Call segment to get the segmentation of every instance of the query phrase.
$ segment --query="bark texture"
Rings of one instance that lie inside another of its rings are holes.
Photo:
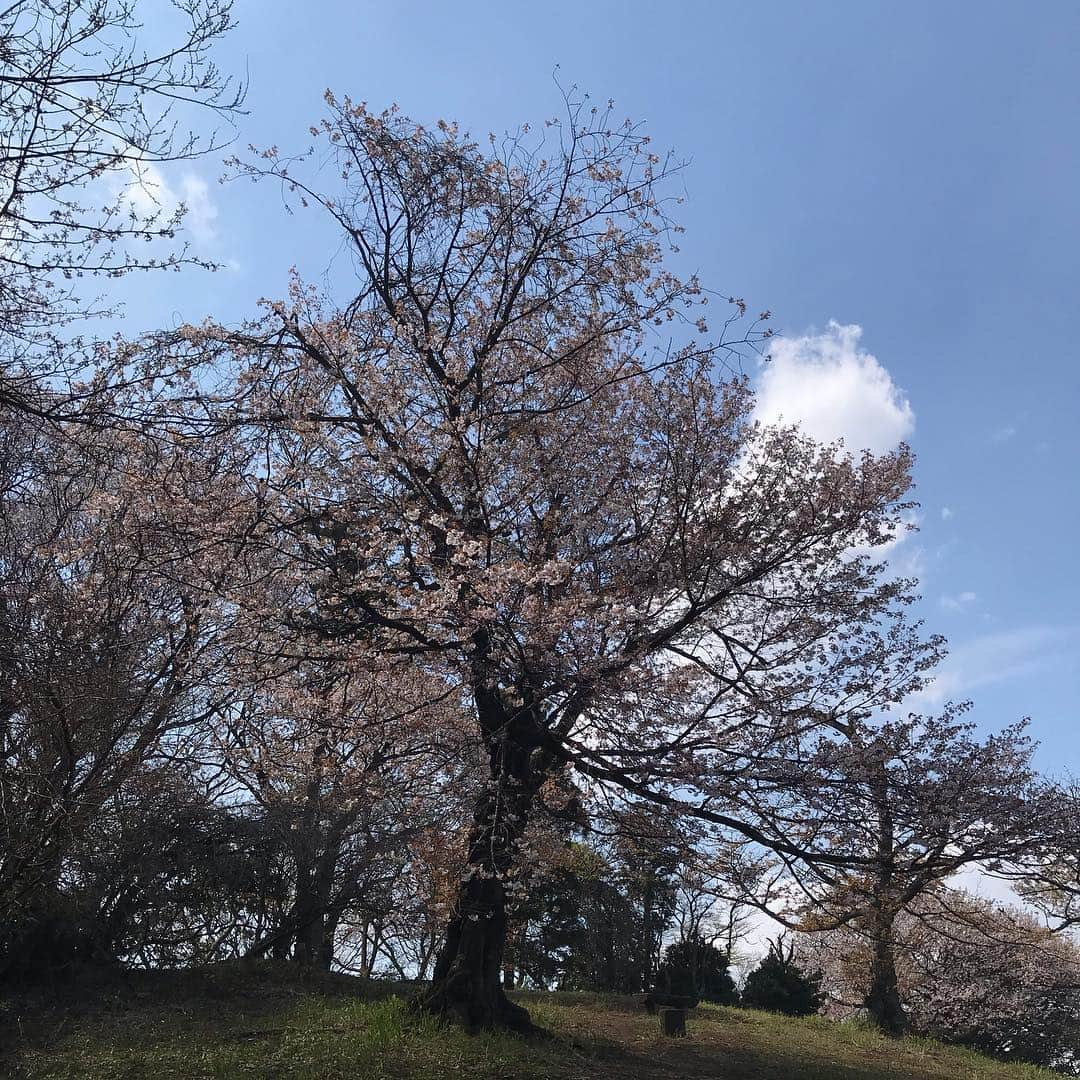
[[[497,691],[476,690],[480,724],[488,744],[491,780],[478,802],[469,841],[467,869],[459,889],[446,937],[437,959],[431,985],[416,1001],[419,1009],[459,1023],[471,1031],[487,1028],[505,1028],[521,1032],[534,1031],[528,1012],[508,998],[503,985],[504,955],[508,927],[506,881],[518,864],[518,848],[541,786],[553,771],[557,761],[546,745],[544,718],[528,708],[506,709]]]
[[[871,965],[871,977],[865,1001],[866,1007],[875,1024],[884,1032],[894,1036],[903,1034],[908,1025],[908,1017],[903,1007],[898,985],[892,927],[891,923],[875,927]]]

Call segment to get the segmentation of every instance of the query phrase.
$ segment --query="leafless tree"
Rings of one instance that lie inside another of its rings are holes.
[[[208,261],[173,243],[186,207],[161,201],[160,165],[213,152],[227,140],[214,132],[199,136],[190,128],[193,108],[227,118],[242,106],[244,88],[219,72],[211,57],[214,46],[232,27],[231,0],[178,0],[150,5],[128,0],[10,0],[0,11],[0,409],[16,408],[46,415],[73,412],[65,381],[87,362],[85,353],[62,338],[62,328],[78,317],[108,309],[78,287],[79,278],[110,278],[141,269],[171,269]],[[153,19],[149,29],[138,21],[147,12]]]

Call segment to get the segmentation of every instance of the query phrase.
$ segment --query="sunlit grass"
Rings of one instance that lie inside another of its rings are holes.
[[[524,994],[519,996],[548,1036],[526,1039],[507,1034],[471,1035],[412,1013],[400,989],[339,981],[320,985],[296,978],[291,971],[267,969],[187,985],[182,978],[154,990],[154,979],[145,977],[130,986],[100,990],[95,1001],[35,1018],[9,1003],[1,1015],[9,1048],[7,1069],[22,1080],[235,1080],[253,1077],[284,1080],[435,1080],[458,1076],[487,1080],[581,1080],[588,1078],[712,1078],[730,1080],[1033,1080],[1054,1075],[1043,1070],[992,1061],[974,1053],[919,1039],[887,1040],[863,1023],[833,1023],[820,1018],[797,1020],[745,1010],[704,1006],[690,1016],[688,1039],[664,1039],[655,1020],[632,998],[593,994]]]

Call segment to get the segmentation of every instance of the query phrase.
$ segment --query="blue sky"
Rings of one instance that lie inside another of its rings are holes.
[[[250,73],[249,114],[239,123],[238,142],[304,149],[327,87],[379,107],[395,102],[419,121],[453,118],[480,135],[555,114],[561,102],[551,72],[647,124],[656,144],[688,157],[681,268],[697,270],[709,286],[773,311],[786,340],[762,390],[766,415],[807,411],[807,426],[879,447],[906,436],[916,450],[920,532],[896,548],[894,559],[923,580],[922,614],[953,644],[938,696],[974,697],[978,722],[989,729],[1030,714],[1045,769],[1080,768],[1080,575],[1077,565],[1080,248],[1080,65],[1080,3],[911,2],[736,3],[716,2],[387,3],[283,0],[235,0],[239,28],[219,54],[223,68]],[[287,218],[272,186],[217,185],[220,163],[206,159],[165,173],[162,182],[189,203],[191,239],[198,250],[231,265],[211,278],[194,273],[125,283],[128,333],[179,319],[238,318],[253,311],[256,297],[282,295],[290,265],[315,278],[332,264],[338,245],[314,217]]]

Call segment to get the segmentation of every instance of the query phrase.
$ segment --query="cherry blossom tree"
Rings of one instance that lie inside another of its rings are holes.
[[[238,687],[236,700],[217,725],[223,770],[236,782],[236,797],[257,811],[264,828],[285,855],[288,889],[271,920],[259,929],[246,951],[253,956],[269,955],[330,969],[340,928],[349,921],[386,922],[391,882],[406,862],[411,843],[453,815],[455,802],[470,789],[479,759],[456,704],[433,700],[427,687],[409,670],[365,672],[343,661],[328,672],[326,663],[299,665],[284,673],[263,671]],[[374,963],[379,940],[364,955]]]
[[[479,144],[448,123],[429,131],[393,110],[382,114],[329,97],[329,118],[315,131],[339,180],[324,194],[305,164],[270,150],[237,170],[254,179],[269,178],[336,219],[353,255],[356,285],[338,302],[296,279],[287,300],[268,305],[262,317],[236,330],[207,324],[152,343],[157,356],[213,364],[234,375],[233,390],[214,402],[222,424],[245,433],[267,511],[249,542],[282,569],[282,606],[248,605],[250,625],[293,636],[297,649],[348,645],[385,661],[406,658],[439,688],[461,695],[484,747],[488,780],[476,804],[463,877],[424,1008],[478,1026],[528,1027],[528,1017],[500,988],[508,899],[528,855],[521,847],[539,791],[561,769],[751,838],[766,839],[728,796],[739,777],[723,772],[727,747],[778,738],[796,714],[815,724],[814,698],[832,693],[830,649],[905,600],[911,583],[887,579],[874,553],[901,530],[911,461],[906,448],[878,458],[815,445],[794,431],[763,429],[751,423],[752,394],[739,365],[769,335],[759,322],[738,330],[745,304],[734,299],[716,337],[706,321],[717,297],[668,268],[676,232],[664,186],[678,163],[655,154],[641,130],[605,109],[569,102],[567,118]],[[777,841],[786,851],[804,851],[799,839]]]
[[[1080,783],[1073,777],[1045,778],[1039,782],[1035,798],[1038,809],[1039,830],[1030,843],[1013,853],[1012,857],[995,866],[996,875],[1009,881],[1028,904],[1039,912],[1046,926],[1054,933],[1069,934],[1080,924]]]
[[[894,928],[903,911],[959,871],[974,865],[994,866],[1027,849],[1039,834],[1040,811],[1031,759],[1033,749],[1023,723],[983,739],[953,708],[938,716],[864,714],[863,704],[847,715],[835,715],[828,730],[787,746],[759,762],[743,788],[743,799],[779,854],[744,860],[744,895],[793,928],[818,930],[850,925],[864,935],[870,957],[864,1004],[871,1019],[889,1034],[903,1032],[908,1022],[897,978]],[[851,858],[847,866],[810,857],[786,858],[778,841],[798,835],[807,847]],[[896,665],[904,653],[894,637],[891,659]]]
[[[79,425],[66,429],[18,415],[4,425],[0,454],[0,841],[0,911],[7,926],[13,928],[41,897],[55,891],[67,853],[105,804],[177,732],[195,727],[220,704],[203,673],[216,662],[214,581],[224,560],[201,540],[200,515],[225,516],[234,493],[222,477],[220,460],[117,432],[106,433]]]
[[[939,1039],[969,1045],[996,1056],[1050,1066],[1075,1076],[1080,1050],[1080,949],[1067,936],[1055,935],[1029,913],[940,885],[918,897],[896,920],[894,935],[899,983],[913,1031]],[[804,963],[822,972],[830,1016],[841,1018],[858,1012],[865,1000],[874,946],[857,924],[799,936],[798,953]]]

